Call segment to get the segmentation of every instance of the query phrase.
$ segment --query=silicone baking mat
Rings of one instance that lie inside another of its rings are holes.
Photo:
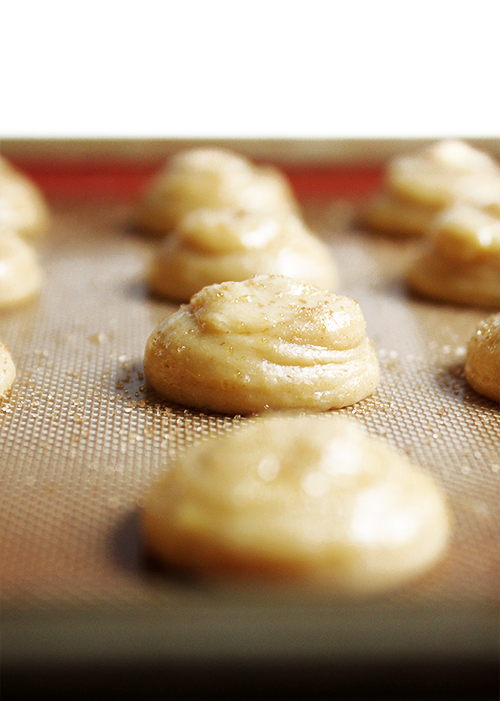
[[[134,193],[105,190],[51,194],[52,229],[39,249],[46,279],[40,298],[19,309],[0,313],[0,339],[10,347],[18,372],[12,392],[0,402],[1,488],[0,520],[3,663],[9,668],[82,663],[92,664],[182,660],[195,666],[202,660],[245,659],[363,661],[442,657],[490,660],[497,654],[500,557],[500,406],[474,392],[463,379],[465,346],[485,310],[444,305],[410,296],[404,285],[404,269],[417,253],[418,243],[379,237],[356,224],[356,204],[362,194],[303,190],[299,194],[305,219],[330,248],[341,272],[340,292],[358,299],[381,362],[381,381],[376,393],[365,401],[341,411],[430,471],[445,488],[455,518],[452,542],[444,560],[426,577],[383,598],[355,605],[309,596],[182,580],[151,565],[145,556],[136,527],[137,506],[153,478],[193,444],[235,430],[251,418],[210,415],[167,404],[146,387],[142,363],[145,341],[158,320],[177,307],[148,296],[143,274],[157,243],[129,228]]]

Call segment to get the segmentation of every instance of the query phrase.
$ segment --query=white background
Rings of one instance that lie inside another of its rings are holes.
[[[30,137],[120,137],[253,137],[490,137],[500,136],[500,4],[499,0],[449,1],[362,0],[285,2],[280,0],[186,1],[173,2],[90,0],[85,2],[16,0],[2,4],[0,57],[2,69],[0,137]]]

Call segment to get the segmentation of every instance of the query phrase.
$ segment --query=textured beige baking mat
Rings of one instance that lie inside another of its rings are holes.
[[[17,368],[17,378],[10,395],[0,402],[1,490],[1,590],[6,658],[16,661],[51,649],[55,660],[73,646],[85,656],[90,638],[80,638],[84,616],[95,610],[112,615],[118,630],[113,642],[121,651],[119,638],[129,640],[127,654],[132,657],[144,642],[133,645],[122,620],[150,621],[146,639],[161,620],[163,645],[170,620],[178,632],[182,623],[187,647],[213,619],[236,621],[247,605],[252,608],[245,625],[257,625],[260,614],[269,623],[274,607],[284,606],[282,598],[234,588],[181,581],[148,565],[137,532],[135,516],[141,497],[155,476],[191,445],[240,427],[246,418],[208,415],[166,404],[145,386],[142,362],[145,341],[158,320],[177,307],[148,297],[143,273],[156,244],[127,229],[127,202],[76,199],[51,202],[55,225],[40,250],[46,277],[41,297],[23,308],[0,314],[0,339],[9,346]],[[304,217],[330,247],[342,274],[340,292],[358,299],[381,362],[381,385],[370,399],[341,411],[430,471],[445,488],[455,517],[453,537],[447,556],[429,575],[378,602],[345,607],[334,602],[301,599],[295,634],[344,621],[344,630],[353,616],[358,622],[377,611],[375,639],[394,618],[406,620],[404,629],[390,634],[407,640],[413,626],[427,626],[427,645],[440,611],[452,612],[445,640],[468,635],[488,652],[498,615],[500,560],[500,407],[468,388],[462,373],[466,343],[485,311],[447,306],[409,297],[403,283],[404,268],[416,253],[415,243],[384,239],[357,228],[352,221],[353,205],[325,199],[303,201]],[[244,635],[219,640],[219,652],[243,645]],[[53,626],[42,635],[39,625],[54,613]],[[277,636],[273,650],[278,655],[286,636]],[[370,636],[353,643],[363,650]],[[469,632],[459,625],[463,613]],[[65,634],[57,637],[58,628],[65,625]]]

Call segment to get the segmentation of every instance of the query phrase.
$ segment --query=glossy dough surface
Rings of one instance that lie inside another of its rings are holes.
[[[8,349],[4,344],[0,342],[0,397],[11,388],[16,376],[16,371],[14,363]]]
[[[360,212],[360,220],[371,229],[402,236],[426,236],[434,217],[444,209],[460,201],[496,216],[500,216],[500,165],[489,155],[460,140],[442,140],[416,152],[394,157],[387,165],[382,191],[370,198]]]
[[[290,214],[272,217],[266,214],[245,213],[228,210],[199,209],[187,215],[169,236],[165,238],[155,255],[148,276],[150,288],[159,295],[177,301],[188,302],[193,294],[205,286],[230,280],[237,281],[245,280],[257,274],[278,274],[333,290],[337,283],[337,270],[331,254],[327,247],[309,231],[298,217]]]
[[[423,574],[443,556],[451,525],[445,500],[433,478],[382,443],[369,437],[355,422],[334,414],[288,416],[268,415],[254,420],[233,433],[203,442],[185,452],[152,487],[144,501],[141,516],[142,532],[148,549],[166,564],[184,567],[209,577],[253,577],[318,586],[332,593],[347,596],[371,595],[385,592]]]
[[[50,224],[50,215],[48,206],[43,195],[40,190],[29,178],[6,159],[0,156],[0,231],[5,230],[13,231],[27,239],[35,239],[45,234]]]
[[[500,165],[486,153],[477,149],[462,141],[456,140],[445,140],[437,142],[417,153],[393,159],[388,165],[387,180],[389,189],[397,195],[425,206],[446,207],[457,201],[465,202],[478,208],[496,211],[500,203]]]
[[[211,148],[201,148],[185,151],[175,155],[152,181],[137,202],[133,215],[136,226],[152,234],[162,236],[176,227],[188,213],[200,208],[225,209],[272,213],[286,212],[298,214],[299,210],[292,191],[284,175],[276,168],[269,165],[259,167],[244,157],[225,149]]]
[[[372,394],[379,382],[379,367],[376,352],[366,336],[366,324],[356,300],[279,276],[261,275],[242,282],[231,282],[205,287],[176,312],[158,324],[147,341],[144,359],[144,368],[147,381],[160,395],[174,403],[220,413],[245,414],[272,408],[312,408],[324,410],[351,405]]]
[[[493,216],[466,204],[459,203],[444,210],[435,220],[421,255],[408,272],[408,284],[417,292],[431,298],[442,301],[475,306],[500,308],[500,218]]]
[[[40,290],[43,280],[43,275],[37,254],[30,244],[13,232],[5,230],[0,230],[0,308],[13,306],[28,300]]]
[[[469,341],[467,349],[465,368],[465,375],[468,382],[477,392],[500,403],[500,312],[481,322],[476,331]]]

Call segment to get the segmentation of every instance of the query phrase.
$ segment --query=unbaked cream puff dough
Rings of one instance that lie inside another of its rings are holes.
[[[20,304],[30,299],[40,291],[43,280],[43,275],[37,253],[31,245],[17,234],[7,230],[0,230],[0,309]]]
[[[458,203],[446,209],[435,219],[421,253],[409,270],[407,275],[409,286],[419,294],[441,301],[472,306],[500,308],[500,218],[466,204]]]
[[[307,408],[326,410],[354,404],[372,394],[379,382],[379,365],[375,349],[367,337],[365,321],[358,303],[353,299],[281,276],[260,275],[241,282],[229,282],[205,287],[192,297],[189,303],[158,324],[147,341],[144,358],[144,368],[147,381],[161,396],[174,403],[216,413],[247,414],[268,409]]]
[[[270,165],[256,165],[244,157],[225,149],[215,148],[199,148],[181,152],[172,157],[162,171],[153,179],[137,202],[132,216],[134,224],[140,229],[161,237],[176,227],[187,214],[198,208],[228,209],[274,213],[289,212],[299,215],[299,208],[288,182],[280,170]]]
[[[11,387],[14,382],[16,375],[16,371],[15,366],[8,348],[4,344],[0,342],[0,397],[2,397]]]
[[[361,209],[360,216],[361,223],[371,230],[392,236],[404,238],[419,237],[423,236],[439,210],[433,207],[425,207],[412,201],[400,199],[389,192],[382,192],[371,196]]]
[[[372,229],[403,236],[419,236],[426,235],[433,218],[444,208],[456,202],[463,202],[489,213],[500,216],[500,165],[489,155],[460,140],[444,140],[435,143],[417,152],[395,157],[388,163],[382,191],[371,198],[361,212],[361,220]]]
[[[50,212],[44,196],[38,187],[22,172],[4,157],[0,156],[0,230],[14,231],[26,239],[34,240],[44,235],[50,226]]]
[[[203,442],[185,451],[155,483],[143,501],[140,519],[141,531],[148,550],[167,565],[179,566],[210,578],[256,578],[266,581],[291,582],[322,588],[330,593],[350,597],[381,594],[422,575],[440,560],[446,548],[450,532],[449,512],[442,491],[431,476],[416,468],[404,457],[368,435],[351,420],[334,415],[285,415],[261,416],[232,433]]]
[[[465,375],[468,382],[477,392],[500,403],[500,313],[491,316],[481,322],[476,331],[468,342],[465,367]]]
[[[239,281],[245,280],[257,274],[278,274],[333,290],[337,284],[337,271],[332,255],[326,246],[310,232],[299,218],[291,214],[276,216],[227,210],[199,209],[187,215],[170,235],[163,240],[155,254],[148,275],[149,286],[156,294],[177,301],[188,302],[192,296],[204,286],[223,282],[228,280]]]

